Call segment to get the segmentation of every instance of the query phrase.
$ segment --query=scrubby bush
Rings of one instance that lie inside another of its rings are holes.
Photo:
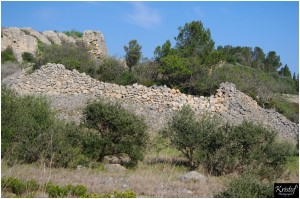
[[[31,96],[25,96],[23,97],[17,96],[17,94],[2,84],[1,105],[1,112],[2,110],[1,118],[2,122],[1,135],[1,140],[2,148],[1,146],[2,157],[5,155],[13,157],[24,161],[29,163],[36,161],[39,157],[40,152],[42,147],[39,142],[40,135],[45,133],[50,127],[53,122],[53,115],[50,109],[50,106],[44,98]]]
[[[48,194],[50,198],[60,198],[67,197],[69,193],[69,191],[66,187],[62,187],[57,185],[51,184],[53,183],[48,183],[46,186],[46,191]]]
[[[291,121],[295,123],[299,123],[299,103],[295,103],[287,101],[287,100],[280,96],[276,95],[270,102],[270,107],[275,107],[276,111],[282,114],[286,117]]]
[[[3,51],[1,51],[1,63],[3,63],[7,61],[11,61],[12,62],[16,61],[16,58],[15,57],[11,46],[9,46]]]
[[[271,183],[266,183],[261,181],[254,176],[249,174],[246,174],[234,180],[232,180],[226,190],[219,193],[214,196],[214,197],[219,198],[272,198],[274,197],[273,192],[273,184]]]
[[[132,84],[136,82],[135,78],[133,74],[129,72],[129,70],[125,67],[125,63],[121,61],[114,57],[108,57],[103,59],[97,70],[98,78],[101,81],[119,84],[120,85],[127,85]]]
[[[18,196],[19,196],[25,193],[26,192],[36,192],[39,188],[40,187],[38,183],[36,181],[32,180],[26,181],[11,177],[5,178],[5,177],[1,179],[1,187],[2,191],[10,191]]]
[[[95,74],[96,62],[92,57],[87,46],[83,42],[79,42],[73,43],[67,42],[60,45],[54,45],[56,44],[48,45],[40,43],[39,46],[39,51],[37,58],[35,59],[36,67],[37,68],[47,63],[57,63],[65,65],[66,68],[70,70],[75,69],[81,72],[85,72],[92,76]]]
[[[158,70],[159,66],[158,64],[154,62],[149,60],[146,60],[141,63],[138,63],[137,66],[133,68],[132,72],[138,84],[144,85],[147,86],[151,86],[155,84],[159,84],[158,79]]]
[[[80,128],[73,124],[68,124],[55,120],[53,112],[50,110],[50,106],[46,99],[40,97],[28,96],[19,96],[14,92],[2,84],[1,107],[2,114],[1,115],[2,124],[1,133],[1,155],[12,163],[15,161],[30,163],[42,160],[49,165],[57,167],[75,167],[78,165],[83,165],[87,166],[90,160],[83,154],[82,149],[81,138],[82,132]]]
[[[192,170],[200,164],[211,174],[216,175],[226,174],[234,172],[242,173],[250,170],[264,178],[270,179],[279,176],[284,167],[288,156],[293,155],[293,145],[287,142],[281,141],[277,141],[276,137],[276,133],[269,130],[261,126],[248,122],[244,122],[239,125],[233,126],[222,124],[215,119],[210,117],[197,118],[194,112],[189,107],[185,106],[175,114],[169,123],[168,128],[161,133],[170,139],[172,145],[177,149],[183,153],[190,163]]]
[[[68,36],[70,36],[74,38],[74,39],[78,38],[82,38],[83,34],[82,32],[74,30],[75,29],[71,29],[73,30],[67,31],[62,32],[64,33]]]
[[[85,140],[84,146],[86,154],[90,154],[101,162],[105,156],[112,155],[120,157],[124,156],[128,156],[131,160],[130,164],[134,166],[138,161],[143,159],[148,138],[146,130],[146,125],[142,119],[126,110],[117,104],[109,104],[99,101],[94,101],[87,105],[87,106],[84,110],[85,123],[87,127],[93,129]]]
[[[75,186],[70,184],[65,186],[56,185],[51,182],[41,185],[34,180],[22,180],[17,178],[9,177],[1,177],[1,187],[2,195],[4,191],[5,192],[11,192],[15,194],[19,197],[21,196],[26,197],[34,197],[34,195],[28,195],[38,191],[42,187],[48,195],[48,197],[53,198],[75,197],[82,198],[136,198],[135,192],[128,190],[122,192],[116,191],[109,193],[99,194],[93,193],[89,193],[86,187],[80,184]]]
[[[203,153],[199,147],[206,138],[208,133],[213,133],[215,134],[219,132],[218,128],[218,124],[214,121],[210,120],[208,116],[203,117],[201,121],[197,120],[195,114],[189,106],[184,106],[181,110],[176,113],[171,120],[168,125],[168,129],[163,130],[161,133],[170,139],[172,145],[177,149],[182,152],[184,156],[188,159],[191,169],[195,169],[199,165],[202,160]]]
[[[82,128],[78,127],[75,123],[64,123],[59,121],[55,121],[52,126],[47,133],[41,136],[40,143],[43,143],[48,148],[44,148],[40,156],[44,160],[46,164],[56,167],[72,168],[76,168],[77,165],[88,166],[91,160],[83,153],[83,136],[84,132]]]
[[[34,57],[33,54],[32,54],[28,52],[24,52],[22,55],[23,62],[24,61],[29,62],[33,62],[34,61]]]

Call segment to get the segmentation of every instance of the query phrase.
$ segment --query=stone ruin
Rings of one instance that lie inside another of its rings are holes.
[[[22,55],[25,51],[35,55],[38,49],[38,41],[50,45],[53,43],[57,45],[61,45],[63,41],[64,42],[76,43],[78,41],[82,41],[86,43],[91,50],[92,55],[97,58],[103,57],[108,55],[108,52],[103,34],[98,31],[94,31],[90,30],[84,31],[82,38],[75,39],[61,32],[49,31],[39,32],[30,28],[22,28],[12,27],[10,28],[2,28],[1,33],[1,51],[3,51],[9,47],[11,47],[16,58],[18,62],[22,62]]]
[[[240,124],[244,120],[252,121],[263,125],[273,130],[277,131],[282,138],[296,139],[298,136],[299,125],[290,121],[282,115],[271,109],[263,109],[250,97],[236,89],[235,85],[230,83],[222,83],[216,94],[209,97],[186,95],[175,89],[171,89],[165,86],[154,86],[148,87],[136,84],[125,86],[97,81],[84,73],[80,73],[76,70],[66,70],[64,66],[60,64],[53,64],[49,63],[30,74],[24,69],[2,80],[2,83],[4,83],[22,95],[26,94],[43,95],[49,98],[53,108],[58,111],[58,117],[65,120],[71,120],[79,123],[82,116],[82,109],[90,99],[100,99],[119,102],[123,107],[132,111],[135,113],[144,117],[147,124],[152,131],[157,131],[164,127],[175,111],[179,109],[186,104],[190,105],[198,114],[211,113],[218,115],[224,120],[232,124]]]

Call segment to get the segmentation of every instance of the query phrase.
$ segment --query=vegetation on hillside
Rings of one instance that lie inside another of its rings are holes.
[[[69,31],[65,31],[62,33],[64,33],[68,36],[70,36],[74,38],[74,39],[81,38],[82,38],[83,34],[83,33],[74,29],[73,29]]]
[[[15,57],[12,49],[10,45],[9,47],[8,47],[3,51],[1,51],[1,63],[3,64],[4,62],[11,61],[11,62],[16,61],[16,58]]]
[[[295,150],[291,144],[287,142],[280,142],[276,140],[276,133],[269,130],[261,126],[244,121],[241,125],[231,126],[227,124],[223,124],[215,118],[208,115],[198,118],[189,106],[185,106],[174,115],[167,128],[161,134],[170,140],[171,145],[183,153],[183,154],[189,161],[190,169],[196,169],[200,164],[212,175],[225,175],[233,172],[242,173],[246,171],[254,170],[267,178],[274,177],[283,170],[289,156],[293,155]],[[263,174],[266,170],[267,173]]]
[[[49,182],[45,184],[40,184],[33,180],[23,180],[16,178],[9,177],[9,178],[3,177],[5,178],[1,178],[1,185],[2,193],[6,194],[11,193],[15,194],[18,197],[27,197],[31,198],[36,196],[39,192],[46,192],[49,198],[63,198],[67,197],[78,198],[136,198],[136,194],[132,191],[128,190],[121,192],[115,191],[111,193],[100,194],[89,192],[85,186],[81,185],[73,185],[69,184],[65,186],[61,186],[53,184],[54,183]]]
[[[25,163],[32,163],[42,161],[47,165],[57,167],[69,167],[74,168],[79,165],[92,167],[94,161],[102,163],[104,156],[112,155],[122,158],[127,157],[131,160],[125,163],[129,166],[136,166],[138,162],[143,159],[147,142],[148,136],[146,132],[146,126],[143,120],[117,105],[107,104],[100,102],[94,102],[89,104],[85,110],[85,118],[83,126],[78,126],[72,123],[66,123],[56,120],[49,104],[45,98],[32,96],[19,96],[14,92],[3,85],[2,87],[1,104],[2,110],[1,119],[2,123],[1,130],[1,156],[11,164],[16,162]]]

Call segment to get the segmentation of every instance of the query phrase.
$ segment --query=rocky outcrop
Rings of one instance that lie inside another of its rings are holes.
[[[49,41],[53,42],[54,44],[61,45],[62,42],[61,41],[57,33],[53,31],[45,31],[44,30],[43,35],[47,37]]]
[[[55,44],[60,45],[64,42],[76,43],[77,40],[61,32],[49,31],[39,32],[30,28],[19,28],[14,27],[10,28],[2,28],[1,41],[1,51],[5,50],[6,48],[11,47],[18,62],[22,62],[22,55],[24,52],[28,52],[34,55],[36,54],[38,46],[38,41],[39,41],[48,45]],[[91,50],[91,53],[97,58],[108,55],[106,44],[104,37],[102,33],[97,31],[88,30],[84,32],[83,38],[78,38],[78,40],[81,40],[87,44]]]
[[[105,41],[104,36],[101,32],[97,31],[89,30],[85,30],[83,34],[83,41],[91,47],[91,53],[97,58],[99,58],[103,56],[107,56],[108,55],[108,51],[106,46],[106,42]]]
[[[244,120],[249,120],[256,123],[260,123],[278,132],[281,137],[286,138],[294,138],[298,136],[298,125],[291,122],[283,116],[273,110],[266,110],[257,105],[257,103],[248,96],[236,89],[235,84],[225,83],[221,84],[216,95],[209,97],[185,95],[178,90],[172,89],[165,86],[156,86],[148,87],[136,84],[129,86],[122,86],[98,81],[86,75],[75,70],[71,71],[65,69],[63,65],[59,64],[48,64],[31,74],[27,74],[26,71],[20,71],[4,79],[3,82],[21,94],[42,94],[47,96],[51,101],[53,107],[58,110],[62,110],[59,117],[63,119],[68,119],[80,121],[82,110],[88,100],[93,99],[99,99],[120,102],[124,108],[128,109],[144,117],[149,127],[154,131],[161,129],[168,121],[175,111],[180,109],[183,105],[190,105],[198,114],[211,113],[218,115],[224,120],[232,124],[239,124]]]
[[[32,29],[33,28],[21,28],[22,31],[26,33],[24,34],[30,35],[34,37],[43,43],[50,45],[51,45],[51,43],[47,38],[46,36],[41,33],[37,31]]]
[[[11,47],[13,51],[17,61],[22,61],[22,55],[24,52],[28,52],[34,55],[36,53],[37,47],[37,39],[34,37],[30,35],[25,34],[25,32],[18,28],[12,27],[14,28],[8,28],[2,29],[1,36],[1,52],[9,47]]]

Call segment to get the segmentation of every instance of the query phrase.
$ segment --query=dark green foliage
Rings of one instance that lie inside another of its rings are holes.
[[[2,192],[5,191],[10,191],[18,196],[19,196],[25,193],[25,192],[29,193],[30,192],[36,192],[39,188],[40,187],[38,183],[36,181],[32,180],[26,181],[20,180],[16,178],[8,177],[10,178],[2,178],[1,181],[1,186]]]
[[[76,39],[77,38],[82,38],[83,34],[82,32],[78,31],[75,30],[75,29],[71,29],[73,30],[67,31],[62,32],[64,33],[68,36],[70,36]]]
[[[274,51],[270,51],[267,55],[265,60],[264,63],[264,71],[267,72],[276,72],[277,70],[282,64],[280,61],[280,56],[277,56],[276,52]]]
[[[292,78],[291,71],[290,72],[288,65],[287,67],[287,63],[285,66],[281,68],[279,72],[281,76]]]
[[[161,61],[161,68],[160,66],[159,71],[163,76],[162,80],[161,78],[162,83],[166,84],[167,86],[174,87],[179,86],[183,86],[184,82],[186,82],[190,77],[192,73],[192,70],[187,66],[185,57],[184,59],[176,55],[169,55],[167,56],[162,58]]]
[[[273,192],[273,183],[266,183],[261,181],[254,176],[249,174],[246,174],[234,180],[232,180],[226,190],[221,192],[214,196],[214,197],[219,198],[272,198],[274,197]]]
[[[23,61],[28,62],[33,62],[34,61],[34,57],[33,54],[32,54],[28,52],[24,52],[22,55],[22,57]]]
[[[31,96],[18,97],[15,93],[2,85],[1,106],[2,115],[1,113],[2,126],[1,131],[2,156],[6,155],[11,156],[29,163],[38,160],[41,149],[40,147],[44,147],[39,144],[40,140],[40,135],[46,132],[53,122],[53,116],[51,112],[50,107],[46,100],[43,98]]]
[[[174,49],[171,48],[171,44],[170,40],[168,40],[161,46],[163,47],[157,46],[154,52],[154,57],[156,62],[160,62],[160,61],[162,58],[167,56],[168,55],[172,54],[173,51],[174,53]]]
[[[200,21],[193,21],[189,23],[186,23],[184,27],[178,27],[179,33],[177,37],[175,37],[176,42],[176,46],[175,48],[179,50],[180,56],[185,57],[192,57],[197,56],[202,59],[211,53],[214,47],[214,42],[211,37],[210,31],[209,29],[205,29],[202,22]]]
[[[83,140],[84,131],[79,127],[76,124],[70,123],[65,124],[56,120],[51,129],[49,129],[47,133],[42,137],[40,142],[45,146],[48,146],[42,152],[41,156],[44,160],[47,165],[51,165],[55,167],[76,168],[77,165],[88,166],[91,161],[83,152]]]
[[[10,47],[8,47],[3,51],[1,51],[1,63],[3,63],[7,61],[12,61],[12,62],[16,61],[16,59],[13,52],[12,47],[8,46]]]
[[[67,197],[69,193],[69,191],[66,187],[62,187],[57,185],[51,184],[53,183],[48,183],[46,186],[46,192],[47,192],[49,197],[52,198],[60,198]]]
[[[191,169],[196,169],[202,160],[203,152],[199,147],[202,143],[208,132],[216,134],[218,130],[218,122],[211,120],[207,117],[202,118],[200,121],[196,119],[196,116],[189,106],[184,106],[180,111],[176,113],[170,122],[168,126],[169,128],[161,132],[164,136],[169,138],[173,146],[177,149],[182,152],[184,156],[188,159]]]
[[[134,66],[140,61],[142,54],[141,52],[142,46],[139,45],[137,41],[138,40],[130,40],[128,46],[124,46],[124,49],[126,53],[125,57],[126,63],[129,68],[130,72],[131,71],[133,66]]]
[[[85,186],[81,185],[71,186],[73,185],[69,185],[66,187],[70,190],[71,194],[71,195],[82,198],[87,196],[87,188]]]
[[[252,53],[252,58],[253,60],[251,64],[251,67],[257,69],[264,70],[264,65],[265,55],[263,51],[264,50],[259,47],[255,47]]]
[[[132,84],[136,82],[134,75],[128,71],[128,70],[122,62],[116,58],[112,57],[108,57],[104,59],[103,59],[101,64],[99,66],[97,71],[96,71],[98,75],[98,79],[101,81],[119,84],[120,85],[127,85]]]
[[[143,121],[143,120],[131,113],[122,108],[120,105],[108,104],[99,101],[97,102],[93,102],[88,105],[87,106],[84,111],[85,123],[87,127],[97,130],[96,131],[92,131],[85,141],[85,149],[87,154],[90,154],[96,158],[101,162],[105,156],[110,155],[114,155],[120,157],[125,156],[129,157],[133,166],[135,166],[139,160],[143,159],[148,138],[146,131],[146,126]]]
[[[155,62],[148,60],[146,60],[141,63],[138,64],[138,66],[134,68],[132,72],[134,76],[134,79],[136,79],[137,83],[143,85],[147,86],[151,86],[158,83],[159,66],[157,62]]]
[[[5,157],[10,162],[19,161],[27,163],[30,163],[42,160],[49,165],[50,163],[56,167],[75,167],[78,165],[87,165],[89,161],[82,153],[81,135],[83,134],[80,128],[73,124],[67,124],[54,120],[54,116],[47,101],[43,98],[31,96],[17,96],[13,91],[9,90],[6,86],[2,86],[1,104],[2,110],[1,118],[2,122],[1,135],[1,146],[2,157]]]
[[[283,170],[288,156],[292,155],[293,151],[293,147],[290,143],[276,141],[276,134],[261,126],[246,122],[236,126],[223,125],[213,118],[207,117],[197,118],[194,112],[188,107],[184,107],[175,114],[169,124],[167,129],[163,132],[164,136],[169,138],[173,146],[177,149],[182,152],[185,157],[189,160],[190,166],[194,170],[200,163],[210,174],[219,175],[228,174],[234,172],[242,173],[250,170],[264,178],[271,179],[278,176]]]

